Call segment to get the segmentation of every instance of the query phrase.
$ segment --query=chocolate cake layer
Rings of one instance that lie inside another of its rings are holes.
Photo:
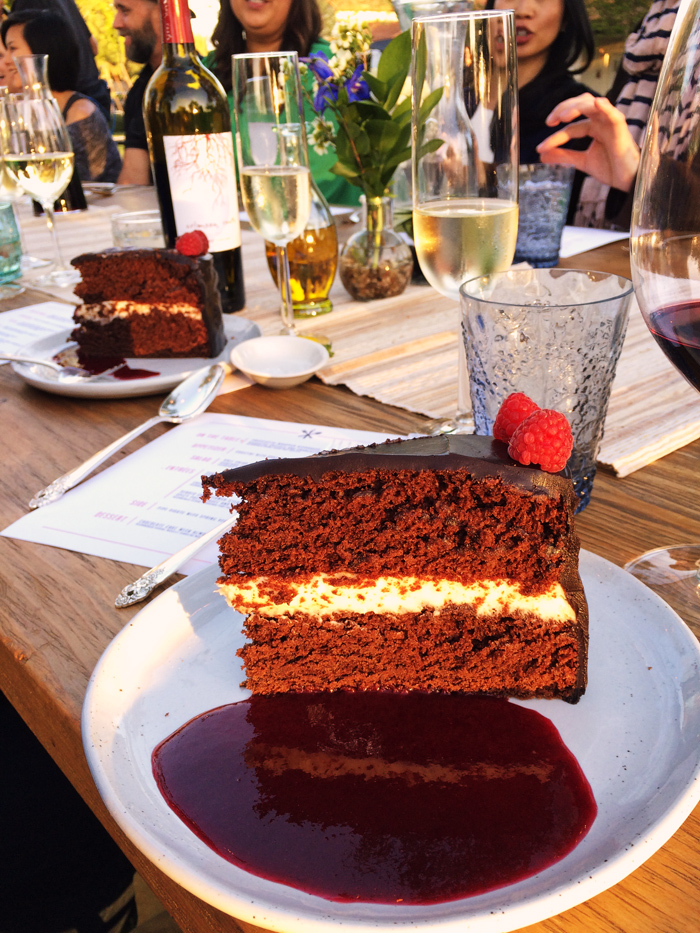
[[[89,253],[76,257],[71,263],[81,272],[82,280],[74,291],[85,302],[74,312],[74,321],[78,326],[71,335],[86,357],[116,356],[137,357],[216,357],[226,344],[217,276],[211,255],[196,258],[181,255],[177,250],[154,249],[109,249],[99,253]]]
[[[578,542],[573,525],[574,495],[570,480],[513,463],[505,445],[486,437],[457,436],[414,439],[290,460],[270,460],[203,478],[205,495],[240,496],[237,524],[220,540],[221,590],[233,606],[248,615],[245,625],[249,642],[242,650],[250,689],[256,692],[332,689],[388,689],[474,691],[519,696],[558,696],[575,701],[586,687],[587,607],[578,571]]]

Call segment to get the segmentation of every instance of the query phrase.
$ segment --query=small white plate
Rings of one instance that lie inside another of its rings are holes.
[[[233,366],[258,383],[271,388],[286,388],[303,383],[327,364],[330,358],[328,351],[323,345],[311,339],[289,335],[257,337],[233,348],[230,356]]]
[[[578,705],[542,700],[524,702],[552,721],[581,766],[593,790],[599,811],[590,831],[571,853],[548,869],[518,883],[471,898],[423,906],[336,903],[248,873],[221,858],[185,826],[165,802],[152,774],[151,755],[156,745],[190,719],[210,709],[246,698],[237,650],[244,643],[240,618],[216,590],[217,567],[208,568],[169,588],[138,613],[106,649],[91,678],[82,712],[82,734],[87,760],[100,793],[113,817],[133,843],[180,885],[212,905],[250,924],[286,933],[330,933],[340,927],[346,933],[429,931],[436,933],[506,933],[560,913],[614,885],[648,859],[678,829],[700,798],[700,648],[694,636],[667,604],[624,570],[588,552],[582,552],[580,568],[590,608],[589,688]]]
[[[91,381],[72,383],[58,382],[56,374],[44,367],[20,363],[11,363],[13,370],[27,383],[37,388],[59,395],[89,398],[114,398],[144,396],[162,393],[176,386],[191,373],[217,361],[228,362],[233,348],[243,342],[259,336],[260,332],[258,325],[248,319],[232,315],[224,315],[224,327],[228,342],[220,354],[214,359],[191,358],[159,359],[154,358],[126,359],[125,363],[133,369],[144,369],[157,374],[152,376],[130,380],[120,380],[108,375]],[[29,345],[22,347],[18,354],[29,357],[51,359],[66,347],[76,345],[69,340],[72,329],[67,329],[45,336]]]

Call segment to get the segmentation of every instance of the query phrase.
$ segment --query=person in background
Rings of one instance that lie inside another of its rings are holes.
[[[583,121],[554,133],[539,147],[542,161],[574,164],[588,174],[581,189],[573,220],[575,225],[626,230],[630,224],[632,182],[628,179],[636,174],[641,146],[664,57],[679,6],[679,0],[655,0],[638,28],[628,37],[620,70],[604,104],[600,99],[596,104],[586,95],[565,101],[555,108],[547,120],[550,129],[572,120]],[[560,148],[579,136],[588,125],[594,143],[583,155],[574,157]]]
[[[22,85],[12,56],[48,54],[48,78],[51,91],[58,103],[66,123],[75,155],[75,165],[81,181],[115,182],[121,170],[121,157],[106,120],[96,103],[90,98],[74,90],[78,72],[78,44],[67,21],[58,14],[41,11],[12,12],[2,23],[0,34],[6,51],[3,62],[7,84],[11,92],[21,92]]]
[[[74,85],[75,91],[88,96],[97,103],[110,126],[112,125],[111,100],[109,87],[106,81],[101,78],[95,61],[97,46],[74,0],[13,0],[12,13],[19,13],[30,9],[35,11],[40,10],[61,15],[69,24],[73,35],[77,43],[78,67],[78,74]]]
[[[247,0],[220,0],[220,10],[217,24],[211,38],[214,50],[203,62],[220,80],[227,93],[232,107],[232,75],[231,56],[235,54],[262,52],[296,51],[301,58],[316,52],[323,52],[330,58],[332,54],[329,43],[321,38],[322,19],[317,0],[268,0],[264,3],[251,3]],[[333,151],[321,156],[310,145],[309,150],[310,169],[314,179],[329,203],[356,206],[359,202],[360,189],[351,185],[344,179],[331,173],[329,168],[337,161]],[[307,122],[313,118],[313,110],[307,105]]]
[[[153,183],[143,113],[143,97],[150,78],[162,60],[161,24],[158,0],[114,0],[115,17],[113,24],[115,29],[125,40],[125,52],[128,59],[144,66],[128,93],[124,105],[124,120],[125,142],[123,165],[118,180],[119,185],[148,185]]]
[[[575,79],[574,75],[584,71],[591,63],[594,52],[594,41],[591,26],[583,0],[487,0],[486,9],[514,10],[517,48],[520,125],[520,163],[525,164],[540,162],[537,146],[552,132],[546,121],[549,114],[559,102],[591,90]]]

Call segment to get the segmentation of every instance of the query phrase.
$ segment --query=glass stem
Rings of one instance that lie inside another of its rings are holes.
[[[45,213],[47,226],[52,236],[55,258],[56,269],[68,271],[62,256],[54,221],[54,210],[52,202],[41,203]]]
[[[286,243],[283,245],[277,245],[277,260],[279,281],[279,285],[281,300],[281,313],[283,325],[286,332],[292,334],[296,333],[294,318],[294,312],[291,293],[290,273],[287,249]]]

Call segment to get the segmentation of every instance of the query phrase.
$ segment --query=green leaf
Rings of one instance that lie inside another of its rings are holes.
[[[418,157],[419,159],[426,155],[435,151],[441,147],[444,143],[444,140],[438,139],[432,139],[421,146],[418,151]]]
[[[443,88],[437,88],[430,93],[421,103],[418,116],[418,122],[419,126],[423,124],[429,114],[434,108],[442,97],[443,92]]]
[[[420,93],[422,90],[425,79],[427,56],[427,50],[425,37],[425,33],[421,32],[420,38],[418,43],[418,47],[415,53],[414,88],[418,90],[418,99],[420,99]]]
[[[406,30],[398,35],[384,48],[377,67],[377,77],[386,83],[403,74],[402,85],[409,71],[411,62],[411,37],[410,30]]]
[[[410,95],[394,108],[392,112],[392,119],[401,125],[405,123],[410,123],[412,106]]]
[[[397,166],[411,158],[411,147],[405,147],[399,150],[384,162],[384,169],[391,169],[392,176]]]
[[[391,115],[382,107],[371,101],[359,101],[352,104],[348,109],[348,117],[357,119],[361,124],[371,120],[391,120]]]
[[[373,151],[380,156],[389,154],[395,146],[398,140],[401,131],[392,120],[372,120],[365,123],[365,129],[369,138],[371,138]]]
[[[385,82],[381,81],[375,76],[365,70],[362,75],[371,92],[380,104],[384,105],[385,99],[386,99],[387,89]]]
[[[352,168],[341,161],[337,161],[329,170],[332,174],[351,180],[360,176],[360,172]]]

